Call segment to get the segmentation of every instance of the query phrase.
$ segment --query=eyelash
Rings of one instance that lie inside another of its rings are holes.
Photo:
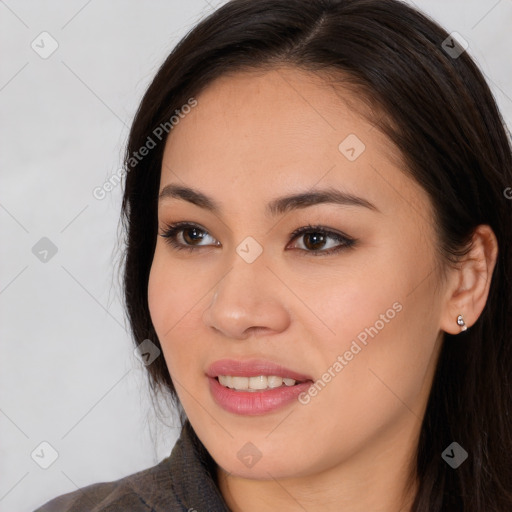
[[[308,233],[321,234],[335,240],[341,244],[333,248],[326,250],[320,250],[316,251],[298,248],[303,255],[324,256],[334,254],[346,249],[352,248],[355,244],[357,240],[342,233],[334,232],[322,226],[309,224],[296,230],[292,233],[290,242],[303,235]],[[205,233],[209,233],[199,225],[187,222],[176,222],[178,223],[166,224],[164,231],[159,235],[166,239],[166,242],[176,250],[185,250],[191,252],[197,249],[212,246],[200,246],[184,245],[176,241],[176,237],[178,233],[188,228],[195,228]]]

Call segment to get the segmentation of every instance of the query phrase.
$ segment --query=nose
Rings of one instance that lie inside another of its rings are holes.
[[[284,302],[285,298],[283,285],[267,267],[263,257],[252,263],[248,263],[241,259],[234,262],[231,268],[216,286],[211,302],[202,315],[203,321],[208,328],[212,329],[228,338],[239,340],[243,340],[253,335],[262,334],[266,335],[284,331],[290,323],[290,317]]]

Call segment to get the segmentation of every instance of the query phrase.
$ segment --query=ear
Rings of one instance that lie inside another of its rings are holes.
[[[492,276],[496,262],[498,251],[497,238],[489,225],[479,225],[473,233],[470,251],[460,260],[455,268],[451,270],[447,288],[446,303],[441,319],[440,329],[450,334],[457,334],[461,332],[461,327],[457,322],[458,315],[462,315],[465,323],[468,328],[476,322],[483,310],[487,300]]]

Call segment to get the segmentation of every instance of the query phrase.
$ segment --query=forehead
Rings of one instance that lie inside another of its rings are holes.
[[[393,144],[375,127],[373,119],[368,119],[369,108],[360,94],[344,87],[336,86],[328,76],[315,74],[294,68],[277,68],[264,71],[245,71],[222,76],[207,87],[197,98],[198,104],[173,130],[167,142],[164,160],[172,159],[174,165],[195,165],[206,159],[235,164],[239,170],[285,166],[294,162],[309,163],[329,158],[334,164],[341,155],[339,145],[350,136],[349,141],[361,141],[357,150],[365,146],[381,152],[381,156],[395,162],[401,162],[399,153]],[[373,117],[382,115],[378,111]]]

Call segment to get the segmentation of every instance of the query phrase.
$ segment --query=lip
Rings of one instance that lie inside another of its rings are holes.
[[[215,402],[225,410],[233,414],[250,416],[266,414],[277,410],[296,400],[300,394],[308,389],[314,381],[310,376],[291,370],[273,362],[264,360],[250,360],[244,361],[225,359],[217,361],[211,365],[206,372],[209,383],[210,391]],[[225,375],[251,377],[262,375],[272,375],[291,378],[297,381],[302,381],[293,386],[284,386],[263,391],[238,391],[222,386],[216,378],[220,375]]]

